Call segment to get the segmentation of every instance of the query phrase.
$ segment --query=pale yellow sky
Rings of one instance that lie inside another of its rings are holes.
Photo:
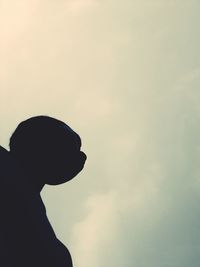
[[[20,121],[28,117],[40,114],[46,114],[63,120],[81,135],[83,142],[83,148],[89,156],[85,169],[78,177],[67,184],[56,187],[46,187],[43,194],[49,217],[58,236],[69,248],[73,257],[75,267],[195,267],[199,267],[199,218],[198,214],[199,192],[199,83],[200,79],[199,44],[199,2],[194,0],[170,1],[159,0],[121,1],[112,0],[104,1],[91,0],[28,1],[0,0],[0,121],[1,125],[0,136],[1,144],[7,148],[9,136]]]

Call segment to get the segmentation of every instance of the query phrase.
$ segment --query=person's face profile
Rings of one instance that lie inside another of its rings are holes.
[[[57,163],[56,165],[54,160],[54,164],[51,170],[47,175],[44,175],[47,177],[46,184],[51,185],[57,185],[65,183],[71,180],[84,168],[85,162],[87,158],[84,152],[80,151],[75,154],[76,153],[74,153],[70,155],[69,154],[65,157],[57,158]]]

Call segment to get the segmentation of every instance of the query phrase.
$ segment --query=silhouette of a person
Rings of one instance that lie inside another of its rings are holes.
[[[72,267],[72,260],[69,252],[65,246],[58,240],[47,218],[45,207],[40,196],[40,192],[45,184],[55,185],[67,182],[73,178],[83,169],[86,159],[86,155],[80,150],[81,146],[81,140],[78,134],[73,131],[70,127],[61,121],[47,116],[37,116],[24,121],[18,125],[10,139],[10,152],[0,146],[0,267]]]

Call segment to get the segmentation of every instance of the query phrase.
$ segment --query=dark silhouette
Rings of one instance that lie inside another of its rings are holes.
[[[47,116],[36,116],[20,123],[10,139],[10,152],[0,146],[0,267],[72,267],[72,262],[70,254],[66,247],[58,240],[47,218],[45,207],[40,196],[40,192],[45,184],[56,185],[69,181],[74,177],[83,169],[86,159],[86,155],[80,150],[81,146],[81,140],[78,134],[73,131],[70,127],[61,121]]]

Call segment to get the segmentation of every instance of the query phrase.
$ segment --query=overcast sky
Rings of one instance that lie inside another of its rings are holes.
[[[42,114],[52,116],[64,121],[80,134],[88,160],[84,170],[73,180],[66,184],[55,187],[46,187],[42,194],[50,220],[57,235],[69,249],[72,255],[75,267],[199,267],[200,257],[200,77],[200,16],[200,2],[196,0],[55,0],[32,1],[0,0],[0,139],[3,146],[8,147],[9,137],[19,122],[29,117]]]

